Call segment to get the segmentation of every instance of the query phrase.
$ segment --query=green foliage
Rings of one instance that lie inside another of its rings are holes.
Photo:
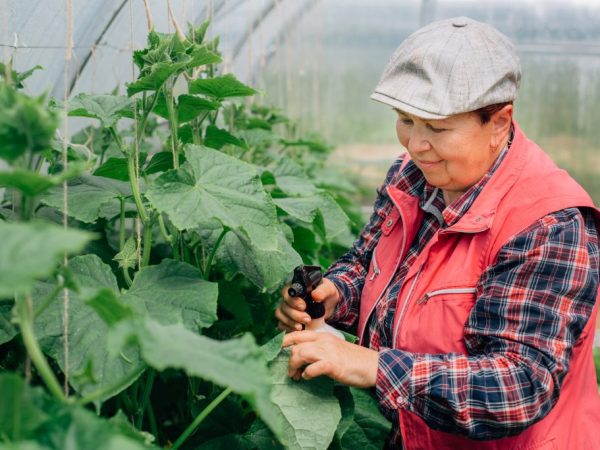
[[[0,174],[0,186],[7,188],[0,205],[0,369],[0,398],[0,448],[46,449],[65,448],[152,448],[152,443],[173,448],[335,448],[379,448],[389,425],[379,414],[371,394],[336,385],[330,379],[294,382],[287,377],[287,354],[281,351],[281,336],[276,333],[273,311],[279,301],[279,290],[297,264],[306,263],[327,265],[348,248],[361,223],[351,195],[354,187],[325,164],[331,148],[316,136],[298,134],[295,124],[276,109],[243,101],[258,92],[230,75],[219,74],[218,39],[206,41],[207,22],[183,37],[151,31],[146,48],[133,53],[140,76],[127,86],[127,94],[80,95],[62,104],[28,96],[18,90],[31,72],[21,74],[0,66],[0,157],[7,167]],[[70,116],[90,119],[91,124],[65,142],[56,138],[60,108]],[[22,378],[30,374],[32,388]]]
[[[107,449],[138,450],[156,448],[143,441],[143,435],[126,431],[116,423],[98,417],[94,414],[80,407],[61,403],[47,397],[40,388],[31,388],[20,378],[13,374],[0,374],[0,394],[3,400],[0,404],[0,433],[4,441],[0,448],[59,450],[68,448],[79,449]]]
[[[35,280],[46,277],[52,274],[60,257],[65,252],[73,253],[82,249],[87,241],[93,237],[89,234],[78,230],[65,230],[55,225],[41,222],[22,224],[0,222],[0,234],[3,244],[0,248],[0,298],[12,297],[16,293],[21,293],[32,287]]]
[[[5,83],[0,83],[0,123],[0,158],[9,162],[14,163],[22,156],[30,157],[34,154],[47,150],[50,146],[50,141],[53,136],[58,125],[58,115],[45,107],[45,97],[32,98],[18,91],[12,86]]]

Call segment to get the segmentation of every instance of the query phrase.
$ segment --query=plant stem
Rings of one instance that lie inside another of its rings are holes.
[[[144,225],[148,222],[148,215],[143,204],[137,181],[136,171],[135,164],[135,155],[129,155],[128,160],[128,170],[131,188],[138,211],[141,220]]]
[[[144,114],[140,122],[140,124],[138,128],[137,139],[138,137],[138,142],[140,142],[142,138],[145,131],[145,128],[147,124],[147,120],[150,114],[154,108],[156,104],[158,97],[158,92],[156,92],[152,98],[152,100],[148,109],[144,110]]]
[[[123,197],[119,197],[120,203],[119,229],[119,248],[121,252],[124,248],[126,236],[125,223],[125,200]]]
[[[129,288],[132,285],[133,281],[128,271],[128,269],[127,267],[123,267],[122,269],[124,277],[125,280]]]
[[[203,272],[204,274],[204,279],[207,280],[209,279],[211,268],[212,262],[217,250],[225,235],[229,230],[227,229],[229,228],[224,228],[217,240],[208,258]]]
[[[40,348],[33,330],[33,326],[32,313],[30,309],[31,298],[29,292],[25,297],[21,296],[17,296],[16,301],[20,328],[23,342],[32,361],[50,392],[57,398],[62,401],[66,400],[63,390],[51,369]],[[65,367],[65,372],[69,369]]]
[[[168,112],[168,119],[171,132],[172,147],[173,159],[173,163],[174,169],[179,169],[178,142],[178,123],[175,109],[173,104],[174,100],[171,92],[167,88],[165,83],[163,90],[167,106]]]
[[[147,368],[143,366],[128,374],[118,381],[113,385],[104,387],[97,390],[77,400],[75,404],[81,405],[85,405],[92,402],[102,399],[114,392],[119,392],[124,389],[137,379],[143,372]]]
[[[137,181],[137,176],[135,164],[135,154],[132,154],[126,150],[114,127],[110,127],[109,130],[119,148],[128,158],[128,175],[135,202],[142,222],[144,223],[148,220],[148,216],[143,204]]]
[[[176,450],[183,444],[202,422],[232,391],[232,388],[227,388],[208,405],[194,420],[184,431],[176,441],[171,448],[171,450]]]
[[[164,220],[161,213],[158,214],[158,218],[159,228],[161,233],[166,242],[171,243],[172,237],[168,232],[165,225]]]
[[[150,369],[147,375],[146,383],[145,383],[140,404],[136,422],[136,427],[140,430],[142,427],[143,421],[147,405],[148,405],[150,396],[151,394],[155,377],[155,371],[152,369]]]
[[[148,265],[150,258],[152,242],[153,232],[153,228],[154,220],[150,219],[144,225],[143,237],[142,250],[142,268]]]

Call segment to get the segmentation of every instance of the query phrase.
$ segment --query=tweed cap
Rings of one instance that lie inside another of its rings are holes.
[[[418,30],[403,41],[391,58],[371,98],[424,119],[441,119],[452,115],[476,110],[485,106],[514,100],[517,96],[521,75],[520,59],[514,46],[508,38],[493,27],[466,17],[458,17],[434,22]]]

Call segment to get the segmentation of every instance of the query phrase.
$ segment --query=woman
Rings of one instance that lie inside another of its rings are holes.
[[[391,167],[375,203],[373,215],[351,250],[332,266],[312,298],[325,304],[328,321],[339,326],[358,324],[359,345],[350,344],[324,333],[297,330],[310,323],[303,300],[284,295],[275,315],[287,333],[283,346],[292,346],[289,373],[295,379],[325,375],[352,386],[374,388],[382,410],[394,424],[387,447],[413,449],[600,449],[595,430],[600,422],[600,406],[592,356],[599,264],[598,231],[600,216],[586,192],[525,136],[513,119],[513,106],[520,80],[520,62],[512,43],[493,27],[464,17],[436,22],[415,32],[396,50],[372,97],[393,107],[398,115],[396,130],[400,143],[408,150]]]

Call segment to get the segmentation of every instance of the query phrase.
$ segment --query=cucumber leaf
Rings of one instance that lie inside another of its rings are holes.
[[[39,222],[29,223],[12,223],[0,222],[0,235],[3,243],[0,247],[0,298],[10,298],[16,293],[22,292],[31,287],[37,279],[43,278],[51,275],[64,253],[73,253],[81,250],[87,242],[93,238],[93,234],[75,230],[66,230],[57,225]]]
[[[204,147],[189,144],[184,147],[186,162],[179,170],[171,170],[158,177],[145,194],[158,211],[166,213],[173,224],[180,230],[201,228],[217,221],[231,230],[237,230],[245,234],[253,246],[271,250],[277,247],[277,220],[275,206],[270,197],[264,190],[255,167],[218,151]]]

